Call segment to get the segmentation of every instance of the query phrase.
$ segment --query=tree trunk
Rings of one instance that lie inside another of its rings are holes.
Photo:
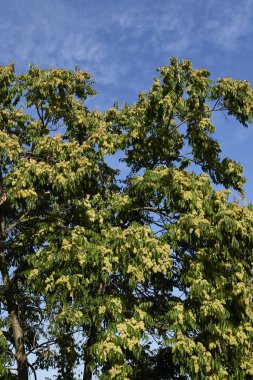
[[[16,354],[17,367],[18,371],[18,380],[28,380],[28,368],[27,357],[25,351],[24,343],[23,338],[23,330],[21,326],[18,314],[18,309],[15,300],[11,282],[8,271],[8,268],[5,255],[3,252],[0,252],[0,269],[3,281],[4,290],[4,294],[7,306],[8,313],[10,317],[10,322],[13,335],[14,342]]]
[[[101,321],[99,317],[98,319],[92,323],[90,331],[89,337],[86,343],[85,353],[85,357],[84,358],[85,364],[83,376],[83,380],[92,380],[92,376],[93,372],[90,368],[89,364],[92,363],[93,357],[90,351],[91,346],[96,342],[98,333],[99,331],[99,326],[101,326]],[[101,281],[98,288],[98,295],[100,296],[104,294],[105,293],[106,285]]]
[[[96,339],[97,331],[97,330],[94,324],[91,327],[90,335],[86,343],[85,356],[85,364],[83,376],[83,380],[92,380],[92,371],[89,366],[89,365],[92,361],[93,358],[90,352],[90,348],[94,343]]]

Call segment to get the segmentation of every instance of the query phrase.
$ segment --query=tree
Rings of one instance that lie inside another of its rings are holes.
[[[32,65],[27,74],[15,75],[13,65],[1,67],[0,78],[1,241],[0,266],[2,278],[1,295],[0,373],[2,378],[26,380],[30,369],[35,376],[38,368],[58,369],[58,379],[74,379],[76,365],[83,364],[83,380],[90,380],[95,373],[101,379],[250,379],[253,374],[252,340],[253,336],[252,286],[253,238],[253,207],[230,199],[230,191],[237,191],[243,197],[244,178],[241,165],[228,158],[221,158],[220,144],[211,136],[215,131],[211,116],[218,112],[234,117],[245,127],[252,123],[253,109],[253,93],[248,82],[225,78],[211,81],[209,73],[203,69],[194,70],[189,61],[179,61],[173,58],[168,67],[161,67],[150,91],[140,94],[136,103],[102,112],[88,110],[84,103],[87,97],[95,94],[89,73],[56,69],[42,70]],[[107,164],[107,155],[116,155],[118,151],[124,152],[123,160],[130,168],[125,178]],[[17,372],[10,369],[16,361]],[[31,354],[35,355],[35,360],[30,362]],[[224,188],[217,191],[215,185]]]

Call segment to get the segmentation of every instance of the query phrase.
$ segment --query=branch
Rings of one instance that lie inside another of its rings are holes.
[[[4,191],[0,196],[0,207],[4,202],[5,204],[5,202],[7,199],[7,195]]]
[[[45,342],[44,342],[40,344],[28,351],[27,355],[29,355],[33,352],[37,350],[42,347],[47,346],[49,346],[57,343],[56,342],[55,340],[50,340]]]
[[[43,109],[41,106],[41,114],[39,108],[37,105],[35,105],[37,113],[41,122],[42,122],[43,127],[46,128],[48,124],[48,121],[45,122],[43,113]]]
[[[215,109],[215,107],[217,103],[216,103],[214,107],[211,109],[203,112],[204,114],[214,112],[224,111],[228,109],[224,107],[221,107],[217,109]],[[187,118],[177,125],[176,125],[172,128],[171,129],[172,132],[177,129],[182,125],[191,120],[193,119],[189,117]]]
[[[134,208],[129,211],[149,211],[151,212],[160,214],[160,215],[168,217],[168,215],[163,211],[158,208],[149,206],[142,206],[144,207]]]
[[[169,118],[167,125],[167,132],[168,132],[170,125],[173,115],[175,107],[178,101],[181,96],[179,93],[175,100],[173,105],[172,108]]]
[[[34,375],[34,380],[37,380],[36,372],[32,364],[30,364],[27,360],[28,366],[29,367],[30,367]]]
[[[4,352],[12,356],[16,359],[17,357],[17,355],[11,351],[9,350],[3,349]]]
[[[156,235],[164,231],[168,231],[164,228],[158,231],[154,232],[155,234]]]
[[[6,236],[14,229],[20,224],[26,223],[26,222],[34,220],[45,220],[45,218],[44,217],[36,216],[32,217],[31,215],[29,218],[27,213],[25,214],[24,214],[17,220],[11,224],[9,226],[5,231],[5,234]]]

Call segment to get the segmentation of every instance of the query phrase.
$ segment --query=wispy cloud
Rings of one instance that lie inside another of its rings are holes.
[[[252,26],[253,18],[253,0],[245,0],[238,2],[230,1],[223,3],[223,8],[221,5],[222,3],[217,4],[217,6],[213,8],[210,3],[207,5],[207,19],[205,27],[206,33],[210,35],[212,40],[224,48],[230,50],[234,49],[241,43],[240,39],[246,36],[247,34],[252,33],[253,25]],[[210,12],[210,16],[208,17],[208,12]]]
[[[204,56],[210,56],[210,60],[216,48],[222,47],[225,51],[236,50],[243,37],[252,35],[252,8],[253,0],[246,0],[238,2],[234,0],[218,2],[218,0],[207,0],[203,2],[197,2],[193,0],[158,0],[154,2],[150,0],[144,0],[140,3],[133,0],[107,0],[104,4],[99,0],[90,1],[86,0],[45,0],[41,2],[37,0],[13,0],[9,2],[5,0],[1,0],[5,5],[0,16],[0,57],[2,64],[15,60],[19,70],[27,69],[28,64],[32,62],[44,67],[53,66],[62,66],[72,68],[76,65],[87,68],[93,74],[101,86],[124,86],[130,90],[141,89],[150,73],[157,66],[168,63],[169,56],[174,55],[191,59],[196,57],[202,61]]]
[[[126,49],[130,54],[151,53],[149,54],[183,53],[192,46],[208,40],[214,44],[218,44],[228,49],[234,48],[239,39],[252,29],[252,0],[223,2],[209,1],[204,2],[200,5],[191,0],[185,1],[164,1],[122,2],[108,1],[106,6],[99,6],[100,1],[94,1],[95,7],[88,1],[76,1],[71,2],[58,0],[52,1],[46,0],[42,3],[37,1],[20,2],[14,0],[7,5],[5,13],[0,16],[1,21],[0,52],[5,60],[16,57],[21,64],[31,60],[52,64],[59,63],[70,65],[80,62],[92,62],[93,66],[106,62],[107,64],[120,58]]]

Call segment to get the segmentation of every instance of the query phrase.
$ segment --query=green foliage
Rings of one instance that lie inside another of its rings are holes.
[[[75,367],[83,365],[84,379],[89,380],[96,374],[100,379],[228,379],[250,379],[253,375],[252,343],[253,339],[252,283],[253,243],[253,218],[252,207],[229,201],[230,188],[243,195],[244,176],[241,165],[229,158],[222,158],[220,144],[214,139],[215,127],[211,118],[214,113],[221,112],[232,116],[245,127],[252,123],[252,92],[248,83],[225,78],[214,83],[205,69],[194,70],[189,61],[179,61],[173,58],[168,67],[162,67],[149,92],[140,94],[135,104],[110,109],[103,113],[88,109],[84,103],[88,96],[93,96],[92,79],[86,71],[54,69],[42,70],[32,65],[26,74],[15,75],[13,65],[0,68],[0,214],[1,221],[0,266],[2,281],[0,292],[1,309],[0,360],[0,375],[11,378],[14,357],[17,362],[19,380],[28,379],[19,367],[22,360],[27,361],[33,353],[36,360],[28,365],[32,370],[57,368],[59,378],[75,379]],[[118,172],[107,165],[107,157],[120,151],[124,153],[124,160],[129,167],[130,175],[118,181]],[[14,315],[18,319],[21,348],[15,342]],[[218,183],[223,190],[216,191],[214,185]]]

